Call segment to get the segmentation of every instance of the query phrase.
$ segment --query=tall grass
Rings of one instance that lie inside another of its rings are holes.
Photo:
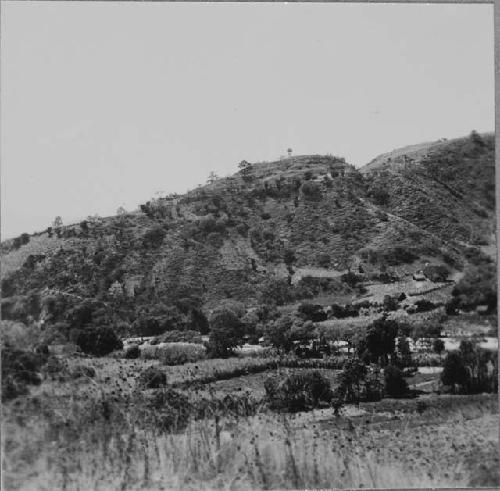
[[[360,421],[354,426],[349,418],[326,420],[318,413],[301,414],[294,417],[271,414],[262,414],[244,419],[215,414],[213,418],[192,422],[181,433],[170,433],[145,425],[134,417],[134,411],[123,410],[106,399],[98,399],[85,403],[74,401],[64,410],[40,406],[40,401],[8,408],[4,425],[4,483],[7,489],[82,489],[122,490],[149,489],[182,489],[191,490],[240,489],[244,490],[267,489],[466,486],[470,481],[472,469],[495,455],[498,438],[496,417],[491,414],[488,405],[478,407],[470,414],[450,406],[445,418],[440,424],[412,425],[413,415],[392,422],[389,429],[377,428],[375,420]]]

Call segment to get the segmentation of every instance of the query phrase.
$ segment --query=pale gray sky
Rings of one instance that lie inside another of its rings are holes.
[[[494,127],[493,5],[310,4],[208,4],[194,3],[2,2],[1,92],[2,238],[46,228],[58,214],[66,224],[91,214],[110,215],[121,205],[131,211],[158,191],[183,192],[205,181],[211,169],[223,176],[237,170],[238,161],[276,160],[291,145],[295,154],[330,153],[345,156],[348,161],[358,166],[395,147],[441,138],[467,135],[471,130],[492,131]]]

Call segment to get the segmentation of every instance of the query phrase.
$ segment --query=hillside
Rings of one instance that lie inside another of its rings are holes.
[[[43,232],[22,245],[2,244],[2,316],[16,319],[31,311],[33,317],[50,323],[69,319],[65,313],[84,298],[93,306],[91,315],[125,329],[142,318],[169,318],[168,327],[188,324],[199,328],[198,312],[207,312],[225,298],[242,301],[249,308],[273,299],[280,305],[307,298],[345,296],[356,297],[361,291],[357,282],[378,281],[379,275],[391,273],[403,280],[427,264],[447,265],[451,273],[463,270],[468,246],[490,246],[494,230],[494,136],[474,134],[466,138],[415,146],[378,157],[359,171],[339,157],[317,155],[293,157],[270,163],[241,163],[239,172],[228,178],[217,179],[182,196],[167,196],[141,205],[140,211],[81,223]],[[342,275],[350,271],[359,274],[357,281],[347,281]]]

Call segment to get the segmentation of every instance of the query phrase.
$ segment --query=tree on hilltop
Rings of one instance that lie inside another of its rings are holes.
[[[59,228],[63,226],[63,222],[61,216],[56,216],[52,224],[55,229]]]
[[[215,172],[213,171],[212,170],[209,174],[207,181],[207,183],[212,184],[217,180],[219,179],[219,178]]]

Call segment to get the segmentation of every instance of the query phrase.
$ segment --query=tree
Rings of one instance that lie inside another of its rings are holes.
[[[295,251],[291,248],[286,247],[283,253],[283,260],[289,269],[296,260]]]
[[[55,229],[61,228],[63,226],[63,222],[61,216],[56,216],[52,224]]]
[[[484,146],[484,141],[480,134],[475,130],[472,130],[470,136],[471,141],[475,144],[479,146]]]
[[[102,327],[87,327],[80,329],[77,333],[75,341],[84,353],[90,354],[98,356],[103,356],[117,349],[122,349],[123,345],[121,341],[110,327],[106,326]]]
[[[443,282],[447,280],[450,273],[450,270],[446,266],[442,265],[429,265],[424,267],[423,274],[429,279],[434,282]]]
[[[457,385],[463,387],[467,385],[468,379],[468,374],[462,359],[458,353],[454,352],[450,352],[446,357],[440,379],[443,384],[447,386],[451,386],[455,394]]]
[[[292,288],[286,279],[280,279],[270,278],[262,287],[259,297],[259,299],[263,304],[270,305],[276,305],[278,306],[287,304],[293,300],[293,292]]]
[[[321,322],[327,320],[327,315],[324,311],[322,306],[320,305],[308,303],[302,303],[298,308],[298,312],[304,320],[310,320],[314,322]]]
[[[123,293],[124,293],[122,284],[120,282],[116,281],[110,286],[110,287],[108,291],[109,295],[115,299],[119,299],[123,297]]]
[[[311,340],[314,335],[312,322],[305,322],[292,314],[285,314],[274,321],[266,324],[264,328],[264,336],[267,342],[279,350],[287,352],[293,348],[295,343],[305,343]]]
[[[391,311],[396,311],[399,307],[399,303],[396,297],[394,297],[390,295],[385,295],[383,301],[384,310],[388,312]]]
[[[239,164],[238,166],[240,170],[241,175],[244,181],[251,181],[253,178],[252,172],[253,168],[252,164],[248,163],[246,160],[242,160]]]
[[[399,397],[403,396],[408,393],[408,386],[406,381],[403,376],[403,372],[397,367],[392,365],[388,365],[384,370],[384,375],[385,389],[387,394],[392,397]]]
[[[271,408],[293,412],[302,411],[310,408],[314,408],[322,403],[329,403],[332,398],[332,393],[329,380],[318,371],[308,372],[292,373],[283,378],[280,376],[267,378],[264,384],[266,392],[266,396]]]
[[[126,209],[122,206],[121,206],[117,209],[116,214],[116,215],[121,216],[125,215],[127,213]]]
[[[219,178],[215,172],[213,171],[212,170],[209,174],[207,181],[207,183],[212,184],[217,180],[219,179]]]
[[[161,245],[166,234],[166,231],[164,227],[160,225],[158,225],[148,230],[143,236],[142,242],[144,247],[153,249],[158,247]]]
[[[363,359],[374,362],[380,362],[382,366],[388,364],[389,356],[393,355],[395,348],[395,341],[398,331],[398,324],[395,320],[388,319],[386,313],[382,317],[374,321],[368,329],[367,333],[358,346],[358,352]]]
[[[410,348],[409,343],[406,337],[400,336],[397,341],[397,346],[399,354],[401,358],[401,365],[406,367],[411,365],[412,361],[411,351]]]
[[[445,348],[445,345],[443,340],[439,338],[435,338],[433,342],[433,351],[439,355],[441,358],[441,355]]]
[[[361,390],[367,374],[368,373],[367,366],[359,358],[353,358],[348,360],[347,360],[339,377],[338,395],[342,401],[351,402],[359,402],[361,395]]]
[[[464,275],[451,291],[454,298],[453,308],[461,308],[465,310],[470,310],[479,305],[487,305],[489,312],[495,311],[497,300],[497,283],[496,266],[493,264],[486,263],[476,266],[471,266],[466,270]]]
[[[243,344],[244,326],[240,319],[234,311],[226,307],[216,309],[210,316],[209,319],[210,332],[209,339],[209,348],[212,353],[217,356],[226,356],[235,348]]]

